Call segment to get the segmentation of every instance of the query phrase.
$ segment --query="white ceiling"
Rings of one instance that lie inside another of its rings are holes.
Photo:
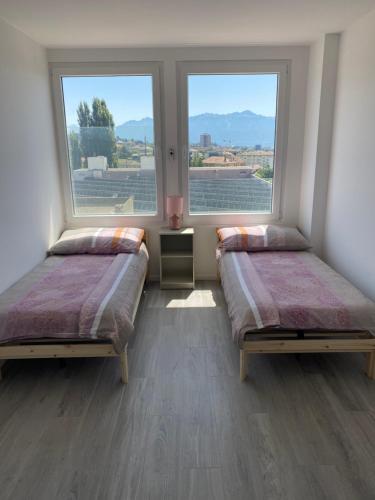
[[[50,47],[166,46],[207,45],[290,44],[310,42],[323,33],[341,31],[354,20],[375,7],[375,0],[0,0],[0,16],[41,44]]]

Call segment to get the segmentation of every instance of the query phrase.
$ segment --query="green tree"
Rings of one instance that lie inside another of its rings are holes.
[[[80,143],[82,152],[85,157],[94,156],[105,156],[110,167],[117,166],[118,161],[116,153],[115,126],[112,114],[111,114],[104,99],[94,98],[92,102],[92,110],[85,101],[81,102],[77,110],[78,121],[80,128]]]
[[[113,117],[107,107],[105,100],[97,98],[94,98],[92,104],[91,122],[91,126],[98,127],[106,127],[114,129],[114,122]]]
[[[203,165],[203,160],[201,154],[197,152],[195,152],[192,157],[191,162],[191,166],[194,167],[202,167]]]
[[[80,145],[79,136],[76,132],[72,131],[69,134],[69,144],[70,160],[73,170],[80,169],[81,167],[81,149]]]
[[[82,103],[81,101],[77,109],[78,123],[81,128],[90,127],[91,123],[91,113],[90,109],[88,105],[84,100]]]
[[[256,175],[257,177],[268,179],[273,178],[273,169],[271,166],[267,165],[266,165],[257,170]]]
[[[86,168],[87,166],[87,157],[92,156],[92,143],[90,127],[91,125],[91,112],[89,107],[86,102],[80,102],[77,111],[78,122],[80,129],[80,146],[82,154],[85,158]]]

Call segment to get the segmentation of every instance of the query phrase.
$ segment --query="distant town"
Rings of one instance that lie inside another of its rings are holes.
[[[200,135],[200,143],[196,144],[191,144],[189,150],[189,167],[194,168],[230,168],[237,167],[250,168],[253,173],[262,172],[268,175],[263,175],[264,178],[272,178],[273,165],[274,161],[274,151],[270,148],[265,148],[260,144],[253,147],[231,147],[218,145],[213,142],[210,134],[205,134]],[[147,140],[142,141],[127,140],[116,137],[117,163],[117,168],[141,168],[146,158],[154,157],[154,149],[153,144],[147,143]],[[150,164],[150,160],[146,163]]]
[[[252,173],[261,177],[272,180],[273,175],[274,151],[270,148],[265,148],[260,144],[250,147],[244,147],[222,146],[218,145],[213,142],[210,134],[204,133],[200,135],[200,140],[199,144],[191,144],[189,150],[189,166],[192,168],[198,167],[211,168],[235,168],[250,169]]]
[[[83,100],[77,109],[78,125],[67,127],[70,163],[72,172],[73,195],[76,214],[96,214],[157,213],[156,192],[155,150],[153,139],[153,120],[149,118],[128,122],[116,127],[112,115],[103,99],[94,98],[91,105]],[[272,187],[274,160],[273,140],[274,136],[274,118],[257,115],[249,111],[224,115],[198,115],[189,119],[189,201],[189,213],[260,212],[270,213],[272,207]]]
[[[213,142],[210,134],[203,133],[200,137],[200,142],[197,144],[191,144],[189,150],[189,168],[213,168],[250,169],[251,173],[263,178],[271,181],[273,175],[274,153],[273,149],[264,147],[260,144],[253,147],[244,147],[224,146],[218,145]],[[115,149],[112,168],[154,168],[154,144],[148,143],[145,136],[145,141],[129,139],[122,139],[117,137],[115,143]],[[77,168],[87,168],[86,159],[82,157]]]

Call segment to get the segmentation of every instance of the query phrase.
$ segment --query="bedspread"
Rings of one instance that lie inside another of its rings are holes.
[[[364,296],[361,292],[312,253],[305,251],[277,251],[256,253],[236,252],[218,252],[218,256],[221,278],[231,320],[234,340],[241,343],[246,333],[274,328],[300,330],[353,331],[364,330],[375,331],[375,304]]]
[[[50,257],[0,296],[0,343],[39,338],[92,339],[103,339],[112,341],[117,352],[123,350],[133,329],[133,317],[146,273],[148,257],[147,250],[143,244],[138,254],[96,255],[74,255]]]

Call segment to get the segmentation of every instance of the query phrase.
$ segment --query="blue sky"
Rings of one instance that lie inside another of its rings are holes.
[[[121,76],[89,77],[63,77],[64,98],[66,118],[67,125],[77,124],[77,116],[76,111],[80,102],[86,100],[90,105],[93,98],[97,97],[105,99],[107,105],[113,116],[116,125],[120,125],[126,121],[135,119],[136,120],[146,117],[152,117],[153,113],[152,106],[152,76],[137,76],[125,77]]]
[[[248,110],[266,116],[275,116],[277,83],[277,75],[190,75],[188,82],[189,104],[189,115],[194,116],[205,112],[223,114]]]
[[[188,82],[189,102],[189,115],[193,116],[203,113],[217,113],[222,114],[247,110],[267,116],[275,116],[276,102],[277,75],[191,75]],[[152,117],[152,81],[151,76],[133,76],[67,77],[63,78],[64,99],[67,125],[77,124],[77,118],[76,111],[80,101],[85,100],[90,103],[94,96],[105,99],[109,108],[113,115],[115,124],[119,125],[129,120],[138,120],[145,117]]]

